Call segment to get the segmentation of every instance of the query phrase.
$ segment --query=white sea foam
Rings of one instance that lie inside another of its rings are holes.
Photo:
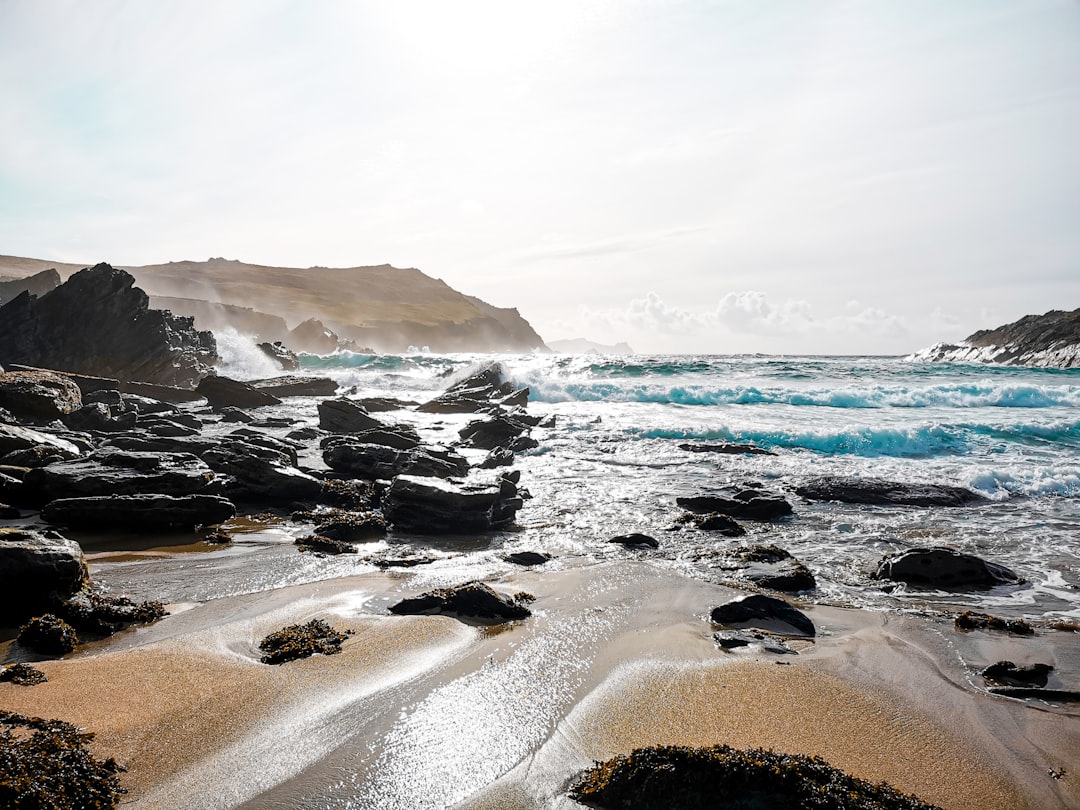
[[[283,374],[281,366],[258,348],[256,341],[252,336],[240,333],[234,327],[215,333],[218,352],[221,359],[218,369],[222,375],[241,380],[261,379]]]

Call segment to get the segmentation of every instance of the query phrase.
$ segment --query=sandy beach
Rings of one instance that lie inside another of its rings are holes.
[[[564,795],[569,779],[592,761],[650,744],[729,745],[817,755],[860,778],[884,782],[946,808],[1069,808],[1080,802],[1071,764],[1080,748],[1080,710],[987,695],[970,674],[983,660],[1021,651],[1075,670],[1077,651],[1072,634],[1052,630],[1022,641],[980,631],[961,635],[942,619],[825,607],[806,607],[819,629],[817,639],[792,642],[799,655],[720,651],[712,640],[707,608],[734,592],[628,561],[587,569],[521,574],[492,585],[507,593],[525,589],[537,596],[533,618],[494,628],[472,626],[448,617],[388,617],[384,605],[415,590],[408,576],[379,573],[203,603],[60,660],[39,663],[50,682],[29,688],[0,683],[0,705],[17,712],[66,719],[97,733],[94,751],[125,764],[123,805],[134,808],[225,807],[575,807]],[[340,653],[273,666],[258,663],[258,640],[276,628],[316,617],[353,632]]]

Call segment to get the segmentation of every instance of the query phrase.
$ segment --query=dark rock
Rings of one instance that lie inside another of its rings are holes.
[[[212,528],[208,529],[204,529],[201,536],[201,540],[209,545],[227,545],[233,542],[232,536],[227,532],[220,528]]]
[[[502,447],[513,448],[514,441],[529,431],[529,427],[523,423],[508,416],[499,416],[489,420],[472,422],[458,432],[464,445],[487,450]]]
[[[298,351],[316,354],[329,354],[341,348],[357,348],[351,342],[340,337],[316,318],[309,318],[290,331],[287,337],[288,345]]]
[[[25,293],[0,308],[0,364],[19,363],[105,377],[192,388],[216,360],[216,345],[212,333],[195,331],[192,318],[177,317],[167,311],[151,310],[145,292],[133,286],[133,276],[104,263],[72,275],[64,284],[36,299]]]
[[[138,416],[136,412],[126,412],[115,415],[109,406],[100,402],[87,404],[65,415],[62,420],[67,427],[77,431],[90,431],[115,432],[131,430],[136,427]]]
[[[108,437],[98,450],[107,452],[114,450],[145,453],[184,453],[199,456],[208,450],[215,449],[221,445],[221,440],[203,436],[173,437],[122,434]]]
[[[266,391],[258,390],[246,383],[219,375],[210,375],[203,378],[195,389],[197,393],[206,398],[212,409],[222,409],[227,407],[252,408],[280,404],[281,400]]]
[[[0,407],[8,411],[18,420],[38,424],[46,424],[61,418],[82,406],[82,395],[77,385],[65,376],[48,372],[17,371],[0,374]]]
[[[1053,368],[1073,368],[1080,364],[1080,309],[1070,311],[1052,310],[1041,315],[1027,315],[1017,321],[989,330],[980,330],[967,337],[960,345],[938,344],[915,354],[915,359],[943,362],[985,362]]]
[[[273,436],[252,428],[242,427],[230,432],[229,439],[238,439],[248,446],[252,445],[272,450],[283,455],[288,458],[290,464],[295,466],[298,460],[296,444]]]
[[[62,497],[81,497],[142,494],[179,495],[207,493],[218,485],[213,471],[201,460],[187,453],[157,453],[102,450],[81,459],[53,464],[32,470],[25,476],[24,485],[41,493],[46,500]]]
[[[201,423],[199,428],[189,426],[169,418],[155,416],[141,418],[138,426],[152,435],[169,438],[180,438],[198,435],[201,431]]]
[[[31,619],[21,627],[17,639],[20,645],[43,655],[61,656],[74,650],[79,643],[76,633],[66,622],[51,614],[45,614]]]
[[[1080,702],[1080,691],[1055,689],[1047,689],[1036,687],[1023,687],[1004,686],[987,688],[988,693],[1018,699],[1036,699],[1049,702]]]
[[[0,425],[0,456],[5,456],[11,452],[42,447],[46,448],[49,456],[58,456],[65,459],[74,459],[80,455],[80,451],[76,445],[51,433],[47,433],[13,425]]]
[[[290,371],[300,370],[300,363],[298,357],[282,343],[279,341],[258,343],[257,347],[265,354],[280,365],[283,370]]]
[[[1031,625],[1022,619],[1004,619],[983,613],[967,610],[956,616],[954,620],[954,625],[956,629],[963,631],[978,629],[990,629],[1020,635],[1034,635],[1034,629]]]
[[[419,406],[418,411],[428,413],[476,413],[489,409],[493,405],[492,400],[511,393],[499,391],[502,383],[503,371],[499,363],[492,363],[465,379],[450,387],[436,398]]]
[[[931,506],[956,507],[985,502],[985,497],[966,488],[948,485],[903,483],[877,479],[849,478],[837,476],[822,476],[808,481],[795,489],[796,494],[808,500],[827,501],[875,505]]]
[[[815,629],[811,619],[782,599],[758,594],[751,594],[730,601],[712,609],[710,616],[714,623],[726,625],[750,624],[759,629],[769,630],[769,627],[762,627],[759,623],[777,622],[791,628],[798,634],[809,636],[815,636]]]
[[[385,429],[386,425],[369,415],[364,408],[352,401],[344,399],[332,399],[321,402],[318,407],[320,421],[319,428],[331,433],[357,433],[370,430]]]
[[[527,567],[541,565],[552,559],[552,556],[548,554],[534,551],[522,551],[508,554],[503,557],[504,560],[511,563]]]
[[[504,477],[498,481],[474,480],[456,484],[435,478],[400,475],[393,482],[384,500],[383,512],[396,531],[420,534],[471,534],[500,528],[512,522],[517,511],[523,503],[511,479]]]
[[[508,448],[497,447],[491,450],[487,455],[477,466],[480,469],[492,469],[505,466],[511,466],[514,461],[514,451]]]
[[[21,518],[22,514],[18,508],[0,502],[0,520],[17,520]]]
[[[954,551],[946,548],[935,547],[931,548],[916,548],[885,556],[879,564],[875,575],[876,579],[886,579],[905,582],[912,585],[951,589],[972,587],[987,588],[1000,584],[1016,584],[1022,581],[1015,573],[1003,566],[985,561],[975,556]]]
[[[342,633],[335,630],[323,620],[315,619],[303,625],[298,624],[289,626],[268,635],[260,643],[259,648],[263,654],[260,660],[265,664],[279,664],[317,654],[330,655],[339,653],[343,643],[351,632]]]
[[[995,663],[982,670],[981,674],[987,681],[1013,686],[1044,687],[1048,680],[1048,674],[1054,669],[1051,665],[1043,663],[1037,663],[1025,666],[1018,666],[1011,661],[1002,660]]]
[[[906,795],[883,783],[876,785],[841,772],[818,757],[785,754],[761,749],[738,750],[722,744],[706,748],[664,746],[636,749],[631,754],[596,763],[577,777],[568,790],[571,799],[598,808],[639,808],[651,810],[703,810],[714,808],[768,808],[772,810],[800,810],[807,807],[828,810],[941,810],[912,796]]]
[[[716,512],[700,513],[689,512],[679,517],[676,522],[682,525],[688,525],[703,531],[713,531],[727,537],[738,537],[746,534],[745,529],[730,516]]]
[[[698,514],[719,513],[728,515],[735,518],[759,521],[774,521],[792,514],[792,507],[782,496],[755,489],[745,489],[734,493],[731,497],[712,495],[689,497],[680,497],[676,499],[677,504],[687,510]]]
[[[265,499],[305,500],[318,497],[322,490],[322,482],[292,465],[290,457],[278,450],[242,441],[231,441],[202,453],[201,458],[216,472],[231,477],[228,490],[232,496],[258,500]]]
[[[358,548],[352,543],[312,534],[304,537],[298,538],[294,542],[301,552],[307,551],[322,554],[336,555],[343,554],[358,554]]]
[[[714,639],[719,647],[727,650],[754,645],[760,646],[763,651],[775,654],[799,654],[780,637],[773,634],[749,630],[740,631],[723,631],[712,634]]]
[[[16,663],[0,670],[0,682],[10,682],[22,686],[31,686],[48,682],[44,673],[29,664],[21,663]]]
[[[468,462],[453,450],[417,447],[411,450],[399,451],[382,445],[347,442],[330,445],[323,453],[323,459],[327,466],[336,472],[354,477],[370,480],[394,478],[399,475],[428,476],[441,478],[462,477],[468,473]]]
[[[94,376],[53,369],[20,364],[11,364],[7,370],[56,374],[64,377],[75,383],[81,391],[84,403],[97,400],[91,395],[101,395],[109,392],[119,393],[120,382],[114,378]]]
[[[386,520],[378,512],[359,512],[339,515],[331,519],[319,523],[315,529],[315,533],[322,537],[337,541],[352,543],[371,541],[384,537],[387,532]]]
[[[30,615],[53,609],[57,603],[77,593],[88,581],[86,562],[79,544],[51,531],[41,532],[23,528],[0,528],[0,626],[15,624]]]
[[[232,503],[223,497],[211,495],[188,495],[177,497],[149,494],[120,496],[102,496],[53,500],[43,508],[41,518],[48,523],[84,528],[95,527],[120,527],[133,530],[162,529],[169,527],[191,527],[220,523],[234,516],[236,511]]]
[[[121,400],[126,410],[132,410],[141,415],[164,414],[174,414],[179,412],[178,407],[170,402],[155,398],[134,393],[125,392],[121,393]],[[194,391],[186,392],[196,399],[201,399]]]
[[[394,411],[415,407],[420,404],[416,401],[382,397],[372,397],[357,400],[357,403],[361,405],[368,413]]]
[[[761,587],[792,593],[814,589],[816,585],[815,578],[806,566],[785,550],[774,545],[764,546],[759,545],[734,550],[733,554],[745,564],[742,571],[743,577]]]
[[[254,421],[255,417],[238,408],[232,407],[227,407],[220,410],[222,422],[233,423],[250,423]]]
[[[324,437],[320,442],[320,446],[324,450],[332,446],[340,444],[374,444],[393,448],[397,450],[410,450],[420,445],[420,435],[411,427],[398,425],[369,430],[365,430],[345,436],[335,435]]]
[[[693,444],[685,443],[678,446],[685,451],[699,453],[708,453],[738,455],[762,455],[775,456],[776,454],[768,450],[749,444],[721,443],[723,444]]]
[[[304,443],[319,437],[323,433],[320,429],[312,427],[306,427],[291,431],[285,436],[286,440]]]
[[[659,542],[654,538],[645,534],[635,533],[630,534],[614,536],[606,542],[616,544],[628,547],[646,547],[655,549],[659,547]]]
[[[82,390],[82,400],[84,404],[89,404],[100,403],[109,406],[113,413],[119,413],[127,410],[127,406],[124,400],[124,396],[119,390],[117,386],[113,388],[102,388],[91,391]],[[78,377],[73,377],[74,381],[78,382]]]
[[[133,624],[148,624],[168,615],[162,603],[155,601],[145,601],[138,603],[124,596],[114,596],[85,589],[60,605],[57,615],[81,633],[86,633],[105,637],[113,634]]]
[[[323,482],[319,502],[348,510],[365,510],[377,504],[378,497],[375,488],[370,482],[351,480],[329,479]]]
[[[61,277],[54,267],[29,276],[22,278],[0,280],[0,304],[8,302],[19,296],[24,292],[28,292],[32,296],[39,297],[61,285]]]
[[[335,396],[339,387],[336,381],[328,377],[298,376],[283,376],[268,379],[252,380],[249,384],[255,389],[277,397],[326,396]]]
[[[530,617],[531,611],[524,605],[531,598],[524,594],[508,597],[497,593],[484,583],[470,582],[457,587],[437,589],[414,598],[405,599],[390,607],[389,612],[398,615],[421,615],[440,614],[498,623]]]

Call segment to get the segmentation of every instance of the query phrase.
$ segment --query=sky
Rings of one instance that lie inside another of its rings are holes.
[[[544,338],[627,341],[639,352],[902,354],[1041,311],[1080,308],[1080,3],[1075,0],[546,0],[227,1],[0,0],[0,254],[79,262],[136,265],[216,256],[276,266],[412,266],[497,306],[516,306]]]

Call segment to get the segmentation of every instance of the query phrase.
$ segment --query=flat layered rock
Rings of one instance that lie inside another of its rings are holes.
[[[227,498],[211,495],[191,495],[175,497],[162,495],[145,494],[124,496],[104,496],[57,499],[46,505],[41,514],[42,519],[49,523],[81,528],[120,527],[139,530],[175,527],[192,528],[199,525],[213,525],[232,518],[236,512],[234,505]]]
[[[71,459],[78,457],[81,453],[76,445],[52,434],[34,430],[24,427],[13,425],[0,424],[0,457],[14,451],[38,447],[46,447],[58,455]]]
[[[321,402],[318,407],[318,412],[320,421],[319,428],[331,433],[357,433],[370,430],[383,429],[387,426],[368,414],[364,408],[355,402],[345,399],[332,399]]]
[[[468,463],[460,454],[448,449],[416,447],[409,450],[399,450],[379,444],[365,444],[349,442],[330,445],[323,453],[324,462],[335,472],[367,480],[390,479],[402,475],[448,478],[465,476],[469,468]]]
[[[904,483],[878,479],[850,478],[838,476],[822,476],[808,481],[795,489],[796,494],[808,500],[827,501],[874,505],[885,505],[958,507],[985,502],[985,497],[964,487],[939,484]]]
[[[245,409],[280,404],[281,400],[267,391],[257,389],[248,383],[217,375],[209,375],[201,380],[195,391],[206,398],[211,407],[217,410],[229,407]]]
[[[0,408],[10,412],[16,420],[39,424],[45,424],[61,418],[82,406],[82,395],[78,385],[65,376],[45,371],[18,371],[0,373]]]
[[[307,396],[334,396],[338,389],[338,383],[330,377],[282,376],[268,379],[253,380],[248,383],[255,389],[279,398]]]
[[[24,479],[24,486],[37,491],[48,500],[63,497],[80,497],[146,494],[165,495],[214,494],[209,491],[218,484],[214,471],[196,456],[185,453],[157,453],[102,450],[84,458],[30,470]]]
[[[383,512],[396,531],[420,534],[468,534],[485,532],[502,527],[512,522],[523,502],[518,493],[515,473],[510,473],[495,481],[471,481],[455,483],[435,478],[401,475],[395,478],[383,502]]]

